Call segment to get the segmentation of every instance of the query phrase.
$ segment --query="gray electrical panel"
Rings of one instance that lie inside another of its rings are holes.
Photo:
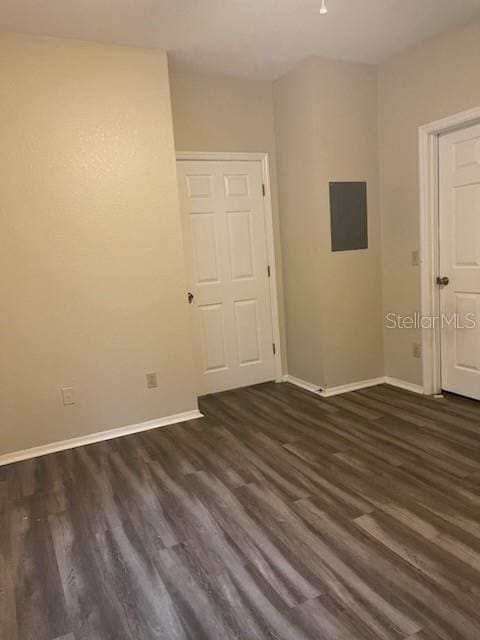
[[[332,252],[367,249],[368,245],[367,200],[367,182],[330,182],[330,202],[331,236]]]

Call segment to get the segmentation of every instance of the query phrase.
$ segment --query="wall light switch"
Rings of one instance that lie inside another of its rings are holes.
[[[420,252],[417,250],[413,250],[411,256],[411,260],[412,266],[419,266],[420,264]]]
[[[62,393],[62,397],[64,406],[65,405],[70,405],[75,404],[75,400],[73,387],[65,387],[61,389]]]
[[[150,373],[146,374],[146,385],[148,389],[151,389],[158,388],[158,378],[156,373]]]
[[[421,344],[417,343],[414,343],[413,346],[413,356],[416,358],[421,358],[422,353],[422,349]]]

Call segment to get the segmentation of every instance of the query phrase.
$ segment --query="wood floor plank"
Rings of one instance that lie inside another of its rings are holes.
[[[360,564],[360,571],[380,581],[387,580],[379,592],[387,593],[389,598],[399,598],[412,623],[417,622],[419,630],[427,625],[434,630],[446,631],[450,636],[473,640],[478,637],[478,626],[480,622],[477,597],[473,598],[465,591],[448,592],[424,574],[369,536],[361,539],[352,528],[356,523],[341,521],[330,513],[322,512],[306,501],[302,501],[302,514],[327,543],[337,551],[351,567]]]
[[[478,573],[474,566],[466,562],[459,561],[456,556],[461,554],[446,554],[435,543],[439,536],[432,539],[423,537],[381,511],[359,517],[355,521],[359,526],[382,544],[411,564],[424,574],[429,576],[447,590],[457,591],[462,590],[480,595],[480,585],[478,581]],[[449,538],[450,546],[461,545],[459,541]]]
[[[114,586],[104,582],[101,567],[101,556],[94,530],[84,530],[76,518],[70,514],[63,514],[59,516],[50,516],[49,521],[63,588],[66,609],[71,624],[75,630],[77,640],[96,638],[100,640],[112,640],[116,637],[128,640],[132,638],[120,609],[120,600],[111,597]]]
[[[228,491],[213,475],[200,471],[191,479],[197,488],[197,494],[228,536],[232,539],[248,561],[278,593],[288,606],[293,606],[304,600],[313,598],[322,593],[323,589],[322,583],[309,568],[309,559],[303,562],[297,553],[293,553],[290,545],[283,545],[271,537],[247,512],[236,496]]]
[[[479,640],[480,628],[480,403],[450,395],[438,401],[385,385],[326,399],[288,384],[268,383],[204,397],[200,402],[204,418],[22,462],[0,468],[0,640],[364,640]]]
[[[68,617],[52,540],[48,523],[48,514],[45,502],[41,494],[21,498],[12,502],[9,506],[6,525],[10,533],[10,556],[6,559],[11,568],[11,578],[14,584],[17,631],[18,638],[22,640],[45,640],[64,634],[69,631]]]
[[[15,592],[15,588],[10,559],[6,557],[6,553],[0,553],[0,640],[18,640],[17,617]]]
[[[446,635],[441,635],[431,630],[427,629],[424,629],[410,637],[406,640],[449,640]]]

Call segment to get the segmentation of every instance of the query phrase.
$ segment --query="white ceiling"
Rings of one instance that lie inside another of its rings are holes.
[[[319,16],[320,0],[0,0],[0,30],[42,34],[132,45],[160,47],[169,51],[174,61],[201,71],[263,79],[274,79],[304,58],[313,54],[367,63],[378,63],[395,54],[450,27],[460,25],[480,16],[480,0],[326,0],[329,11],[326,16]]]

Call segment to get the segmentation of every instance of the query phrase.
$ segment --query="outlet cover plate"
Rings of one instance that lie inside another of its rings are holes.
[[[147,373],[146,376],[146,383],[147,389],[153,389],[158,388],[158,380],[157,373],[152,372],[154,373]]]
[[[63,387],[61,391],[62,395],[63,405],[66,405],[64,406],[75,404],[75,400],[73,387]]]

